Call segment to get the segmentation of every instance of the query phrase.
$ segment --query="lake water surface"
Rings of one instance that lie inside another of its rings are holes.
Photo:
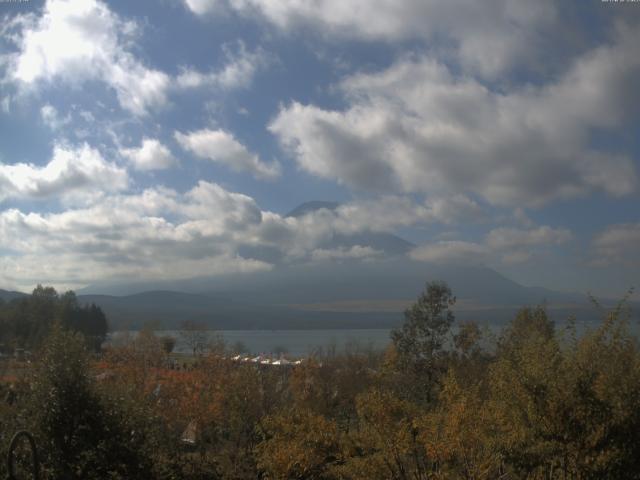
[[[221,336],[226,344],[231,348],[238,343],[242,343],[248,353],[256,355],[283,352],[292,357],[302,357],[310,355],[319,349],[334,349],[338,353],[344,352],[347,346],[382,350],[387,347],[390,341],[390,329],[320,329],[316,330],[232,330],[208,331],[204,332],[211,342],[217,336]],[[176,345],[174,351],[178,353],[192,353],[190,348],[179,330],[155,331],[158,336],[170,336],[176,339]],[[492,325],[488,324],[481,327],[487,340],[491,343],[490,336],[495,340],[499,335],[503,325]],[[111,332],[107,341],[116,344],[122,341],[127,335],[135,336],[137,332]],[[579,336],[586,330],[596,328],[600,323],[588,322],[577,322],[576,327]],[[632,332],[640,337],[640,326],[634,321],[630,326]],[[566,322],[557,322],[556,327],[557,332],[561,335],[566,327]],[[452,333],[456,332],[456,326],[453,326]]]
[[[335,348],[337,352],[344,351],[346,347],[355,345],[365,348],[384,349],[390,341],[390,329],[329,329],[325,330],[226,330],[206,333],[212,341],[216,335],[221,335],[226,344],[232,347],[240,341],[250,353],[255,354],[279,352],[285,352],[294,357],[301,357],[309,355],[319,348],[326,349]],[[168,335],[176,338],[176,345],[174,351],[180,353],[190,353],[190,349],[185,342],[183,336],[180,331],[169,330],[154,332],[159,336]],[[125,335],[135,335],[137,332],[114,332],[109,335],[109,341],[116,343]]]

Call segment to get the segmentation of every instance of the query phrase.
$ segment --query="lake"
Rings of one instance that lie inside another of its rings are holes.
[[[341,352],[349,345],[356,345],[360,347],[370,347],[381,350],[387,346],[390,340],[390,329],[328,329],[324,330],[227,330],[207,332],[211,339],[216,335],[222,335],[224,341],[231,347],[238,342],[242,343],[250,353],[255,354],[278,352],[284,352],[293,357],[300,357],[307,356],[319,348],[326,349],[335,347],[337,352]],[[191,353],[189,348],[185,343],[179,330],[155,331],[158,336],[169,335],[177,340],[174,351],[180,353]],[[114,332],[109,335],[108,341],[118,343],[119,339],[128,333],[135,336],[136,332]]]
[[[383,350],[390,342],[390,329],[340,329],[294,330],[229,330],[209,331],[205,332],[212,341],[216,335],[221,335],[228,346],[233,347],[236,343],[241,342],[249,353],[256,355],[283,352],[292,357],[302,357],[307,356],[320,348],[324,350],[334,347],[337,353],[344,352],[345,347],[355,345],[359,347]],[[158,336],[167,335],[176,338],[175,353],[191,353],[190,347],[186,345],[180,331],[176,330],[155,331]],[[481,324],[484,332],[485,339],[491,343],[491,336],[495,340],[499,335],[503,325]],[[587,329],[592,329],[598,326],[599,322],[584,321],[575,323],[579,336]],[[118,343],[120,337],[128,335],[136,335],[132,332],[113,332],[109,334],[107,342]],[[640,326],[634,321],[630,326],[633,334],[640,336]],[[556,329],[561,335],[566,326],[566,322],[560,321],[556,323]],[[452,334],[457,330],[455,324],[452,328]]]

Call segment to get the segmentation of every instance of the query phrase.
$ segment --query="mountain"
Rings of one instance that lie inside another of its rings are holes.
[[[458,321],[475,320],[482,324],[500,325],[510,320],[520,307],[545,303],[554,320],[561,321],[573,313],[582,323],[597,320],[600,313],[591,307],[585,295],[562,293],[535,287],[524,287],[487,267],[430,265],[403,258],[393,258],[373,263],[349,263],[317,266],[303,265],[276,268],[272,271],[195,279],[174,283],[183,290],[152,290],[125,295],[79,294],[78,299],[82,304],[95,303],[105,311],[112,329],[137,329],[150,322],[157,328],[176,329],[184,319],[198,321],[219,330],[271,329],[391,328],[401,324],[403,310],[415,300],[427,281],[442,280],[448,282],[458,299],[455,310]],[[0,291],[0,298],[19,298],[23,293]],[[135,286],[120,284],[118,288],[134,290]],[[640,305],[636,303],[633,307],[637,317]]]
[[[407,253],[415,247],[415,245],[395,235],[386,233],[380,233],[369,232],[349,235],[334,235],[331,241],[323,244],[321,244],[321,248],[335,249],[336,248],[349,248],[355,246],[365,246],[370,247],[378,252],[382,252],[387,255],[403,255]]]
[[[318,201],[310,201],[302,204],[298,206],[285,215],[285,217],[300,217],[306,214],[322,209],[326,209],[332,211],[336,209],[340,204],[336,202]]]
[[[11,291],[0,289],[0,299],[7,302],[12,300],[26,296],[27,294],[20,292],[15,291]]]
[[[328,329],[351,328],[384,328],[396,323],[397,314],[390,315],[386,312],[301,312],[286,305],[258,304],[226,301],[206,295],[178,292],[171,292],[172,303],[168,306],[157,292],[146,292],[140,295],[115,296],[103,295],[82,295],[77,298],[82,303],[94,303],[100,306],[107,316],[112,330],[131,329],[138,329],[148,323],[159,329],[179,329],[182,322],[188,320],[204,323],[210,328],[222,330],[270,329]],[[152,300],[158,294],[158,304],[154,304]]]
[[[149,291],[161,290],[190,292],[194,293],[207,292],[218,289],[224,289],[226,284],[235,285],[234,290],[247,291],[245,282],[257,282],[256,287],[247,287],[251,290],[264,290],[262,283],[266,286],[275,281],[277,283],[287,282],[286,277],[299,275],[298,270],[287,267],[280,268],[282,263],[282,253],[276,249],[267,247],[240,246],[238,253],[243,257],[256,259],[277,265],[275,274],[262,275],[257,273],[250,276],[242,274],[234,276],[224,276],[216,278],[197,278],[181,280],[154,280],[131,283],[96,283],[76,291],[80,294],[106,294],[120,296]],[[347,249],[356,246],[369,247],[386,257],[405,256],[415,245],[393,234],[373,232],[365,232],[351,235],[334,234],[331,238],[319,244],[316,248],[328,250]],[[322,209],[335,210],[340,203],[321,201],[310,201],[300,205],[288,213],[285,217],[298,217]],[[334,276],[330,270],[322,275]],[[294,288],[299,281],[294,279],[292,283]],[[321,271],[324,267],[313,267],[317,271]]]
[[[165,328],[177,328],[182,320],[197,320],[217,329],[391,328],[400,324],[403,310],[415,300],[427,281],[442,280],[449,284],[459,300],[455,309],[458,320],[475,320],[481,323],[502,324],[510,320],[519,308],[545,303],[553,319],[560,321],[574,313],[581,321],[594,321],[599,313],[590,306],[586,295],[556,292],[544,289],[524,287],[489,268],[480,266],[429,265],[404,258],[393,258],[378,262],[278,267],[271,271],[189,280],[181,284],[182,291],[151,291],[122,296],[106,295],[79,295],[79,301],[96,303],[104,309],[114,328],[136,328],[148,322],[154,322]]]
[[[563,320],[574,314],[581,320],[593,321],[599,314],[591,306],[586,295],[557,292],[537,287],[525,287],[484,266],[430,264],[411,260],[406,254],[415,245],[393,234],[364,232],[353,235],[335,235],[317,247],[325,249],[344,249],[358,244],[384,253],[374,261],[343,260],[335,262],[286,264],[274,252],[257,250],[240,253],[252,258],[273,259],[274,268],[266,271],[169,281],[159,280],[130,284],[126,283],[94,285],[78,291],[82,302],[94,302],[103,308],[116,328],[127,326],[132,328],[148,322],[155,322],[167,328],[176,328],[182,320],[198,320],[218,329],[343,328],[370,328],[395,326],[401,322],[403,310],[415,300],[428,281],[442,280],[448,283],[457,297],[456,316],[461,320],[473,320],[495,324],[506,323],[521,306],[545,304],[554,319]],[[336,210],[338,203],[314,201],[297,206],[287,216],[298,217],[320,209]]]

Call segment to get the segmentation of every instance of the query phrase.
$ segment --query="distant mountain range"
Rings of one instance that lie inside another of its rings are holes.
[[[401,324],[403,310],[413,302],[428,280],[445,280],[457,296],[456,317],[460,320],[475,320],[481,323],[502,324],[508,321],[521,306],[546,304],[553,319],[562,320],[573,314],[580,320],[591,322],[598,318],[599,312],[590,305],[585,295],[561,293],[539,288],[524,287],[485,267],[433,266],[398,259],[356,266],[345,264],[318,267],[303,266],[278,269],[273,271],[198,280],[199,292],[167,290],[150,290],[128,295],[78,294],[80,303],[95,303],[105,311],[113,329],[135,329],[152,322],[157,328],[176,329],[182,320],[193,320],[205,323],[212,328],[225,330],[268,329],[390,328]],[[11,300],[25,294],[0,290],[0,298]],[[195,284],[185,283],[184,287],[193,288]]]
[[[12,300],[26,296],[27,294],[21,292],[4,290],[0,289],[0,300],[7,302],[11,301]]]
[[[348,261],[330,263],[278,266],[269,271],[174,281],[152,281],[134,284],[113,284],[93,285],[78,291],[79,300],[84,303],[95,303],[103,308],[114,329],[137,328],[150,321],[160,328],[175,328],[184,320],[196,320],[218,329],[388,328],[401,324],[403,310],[415,300],[427,281],[445,280],[458,298],[456,317],[462,320],[474,319],[482,323],[501,324],[509,320],[520,307],[545,303],[551,315],[560,321],[575,313],[579,320],[593,321],[601,314],[591,306],[586,295],[558,292],[536,287],[525,287],[484,266],[436,265],[413,261],[405,254],[414,246],[396,235],[370,232],[351,236],[335,236],[321,248],[337,248],[355,245],[367,246],[385,253],[383,259],[368,262]],[[299,216],[321,208],[336,209],[338,204],[327,202],[308,202],[291,211],[288,216]],[[0,290],[0,298],[10,300],[24,294]]]

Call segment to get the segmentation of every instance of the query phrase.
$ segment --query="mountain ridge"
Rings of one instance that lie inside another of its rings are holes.
[[[584,312],[589,304],[587,295],[552,291],[543,287],[526,287],[484,265],[433,264],[411,260],[407,254],[415,245],[391,233],[364,232],[354,235],[335,235],[316,248],[331,249],[345,249],[358,245],[382,252],[382,256],[370,261],[361,261],[345,259],[320,263],[304,262],[295,264],[277,263],[272,270],[176,280],[158,280],[134,283],[119,282],[90,285],[77,291],[79,302],[99,304],[115,326],[138,325],[153,321],[173,328],[184,320],[198,320],[216,328],[367,328],[396,326],[401,321],[403,305],[411,304],[424,288],[426,281],[446,281],[460,300],[459,312],[462,318],[504,323],[522,306],[545,304],[559,315]],[[300,205],[288,213],[287,217],[299,217],[320,209],[334,210],[340,206],[337,202],[311,201]],[[16,298],[23,294],[19,292],[0,291],[0,298]]]

